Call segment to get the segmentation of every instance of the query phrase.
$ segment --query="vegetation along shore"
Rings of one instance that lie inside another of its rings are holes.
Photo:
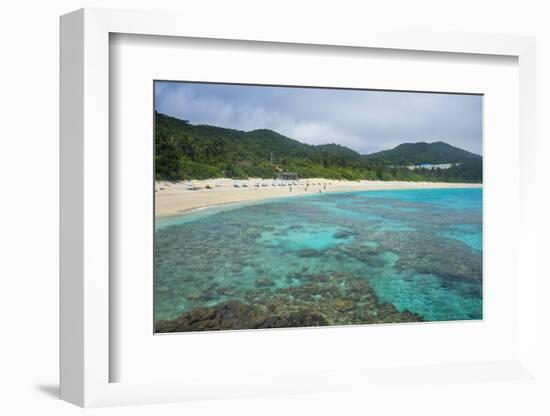
[[[206,125],[193,125],[185,121],[156,112],[156,142],[155,165],[156,175],[156,216],[174,215],[210,206],[313,193],[402,189],[457,187],[481,187],[482,175],[482,157],[442,142],[428,143],[404,143],[394,149],[363,155],[347,147],[335,144],[311,145],[286,137],[270,130],[243,131]]]

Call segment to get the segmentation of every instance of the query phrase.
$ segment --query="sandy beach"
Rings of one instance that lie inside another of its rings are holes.
[[[303,179],[295,182],[289,181],[253,179],[245,180],[222,179],[183,181],[177,182],[157,181],[155,185],[156,207],[156,216],[161,217],[180,214],[211,206],[240,202],[252,201],[296,195],[314,194],[330,192],[412,189],[435,188],[454,188],[481,187],[481,184],[444,183],[428,182],[371,181],[343,181],[318,178]]]

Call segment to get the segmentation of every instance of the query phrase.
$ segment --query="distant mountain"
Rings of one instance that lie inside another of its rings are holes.
[[[347,147],[336,144],[310,145],[266,129],[254,130],[250,132],[207,125],[195,125],[185,121],[156,112],[155,117],[155,173],[157,179],[174,180],[224,177],[237,178],[252,177],[273,178],[282,170],[297,172],[301,178],[318,177],[355,180],[364,179],[390,180],[481,181],[481,162],[458,170],[454,167],[442,172],[438,170],[420,172],[392,167],[418,163],[454,163],[469,160],[481,161],[481,157],[441,142],[429,144],[425,143],[403,144],[391,150],[367,155],[363,155]]]
[[[440,141],[431,143],[422,142],[414,143],[403,143],[392,149],[370,154],[364,156],[367,160],[385,165],[402,166],[422,164],[435,164],[458,163],[477,160],[482,160],[481,156],[453,146],[443,142]]]

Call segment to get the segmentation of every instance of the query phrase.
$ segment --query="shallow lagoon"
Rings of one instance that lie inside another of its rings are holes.
[[[431,189],[335,193],[283,198],[256,203],[213,208],[178,217],[157,219],[155,244],[155,320],[170,320],[197,308],[211,308],[226,302],[234,301],[274,309],[307,309],[320,311],[330,324],[356,324],[400,319],[393,312],[409,311],[427,321],[482,319],[482,192],[481,188],[462,189]]]

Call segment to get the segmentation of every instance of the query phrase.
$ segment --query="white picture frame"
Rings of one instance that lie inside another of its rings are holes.
[[[192,378],[180,381],[132,382],[111,382],[110,365],[119,358],[110,347],[110,312],[111,304],[109,275],[112,265],[109,252],[110,232],[110,196],[109,119],[110,78],[109,73],[109,36],[114,33],[159,36],[273,42],[284,44],[327,45],[338,47],[375,48],[461,54],[503,55],[517,58],[519,67],[519,114],[520,214],[518,220],[518,270],[523,271],[517,297],[519,327],[517,356],[505,361],[458,364],[450,363],[416,368],[415,377],[428,381],[438,374],[450,381],[456,379],[479,383],[471,374],[477,371],[504,375],[508,379],[523,380],[537,378],[536,350],[536,285],[537,275],[535,253],[536,226],[534,188],[530,179],[535,165],[535,43],[534,38],[502,35],[451,33],[354,31],[334,33],[317,30],[302,31],[298,28],[281,28],[279,24],[257,26],[243,19],[237,32],[231,23],[221,20],[210,26],[199,19],[188,19],[181,25],[182,17],[174,14],[100,9],[83,9],[61,17],[61,303],[60,318],[61,398],[83,407],[181,401],[201,398],[238,397],[270,394],[323,392],[376,383],[378,379],[390,383],[397,379],[406,378],[410,371],[382,368],[368,372],[337,369],[320,377],[318,373],[298,374],[283,373],[259,379],[229,384],[230,378],[220,377],[220,382],[212,384],[211,380]],[[342,379],[354,380],[343,384]]]

